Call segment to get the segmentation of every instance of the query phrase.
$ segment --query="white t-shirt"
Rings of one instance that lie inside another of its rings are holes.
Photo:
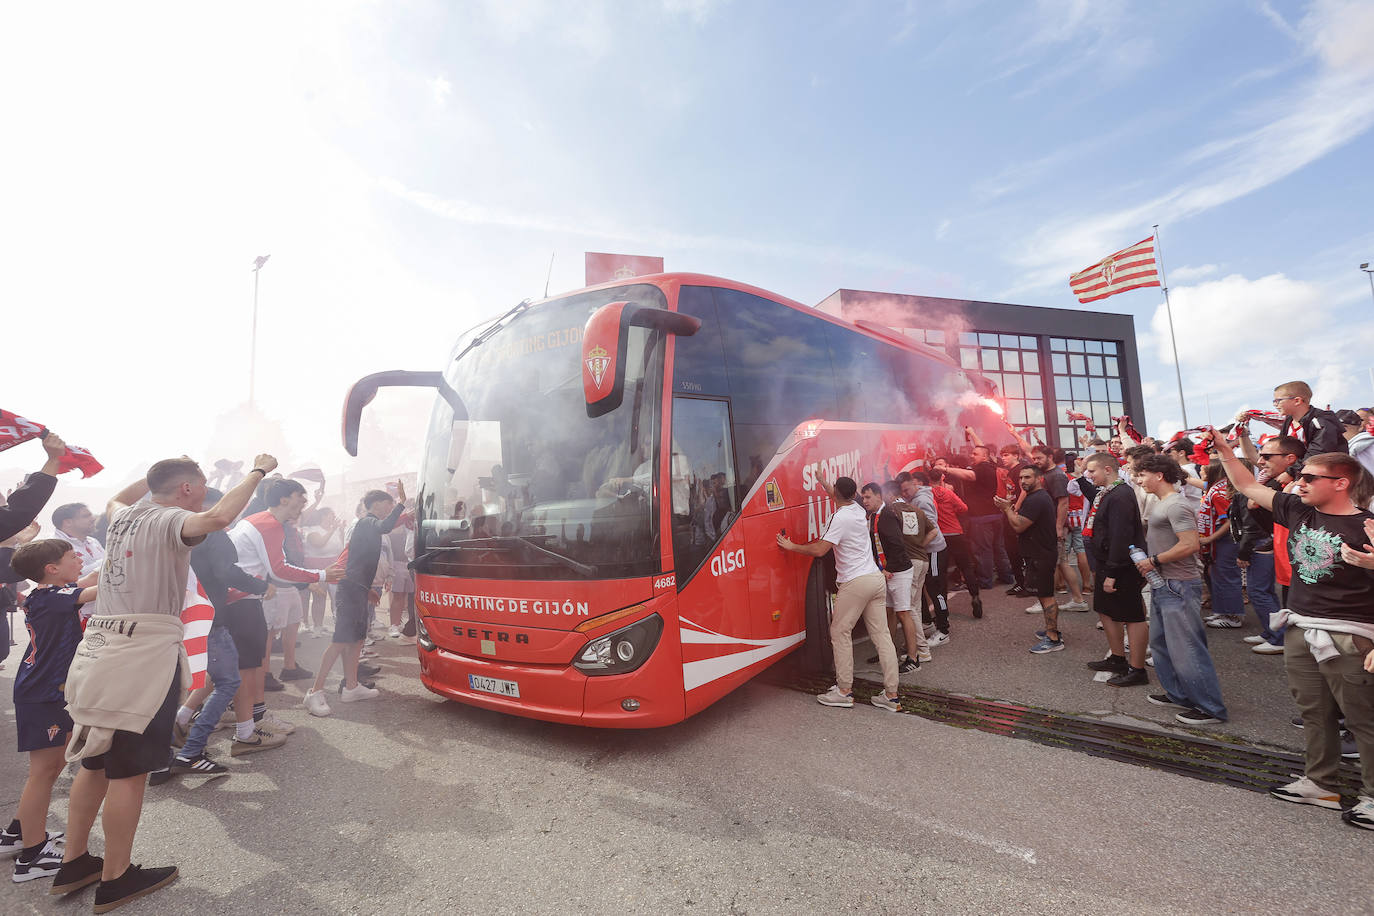
[[[833,544],[837,568],[837,582],[842,583],[861,576],[880,572],[872,553],[866,510],[855,501],[839,509],[832,515],[822,539]]]

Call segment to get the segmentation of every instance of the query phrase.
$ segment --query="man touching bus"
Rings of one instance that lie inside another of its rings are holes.
[[[839,476],[832,485],[823,480],[818,482],[837,507],[820,539],[804,544],[796,544],[780,532],[776,541],[783,550],[817,558],[833,550],[835,554],[838,588],[830,629],[836,672],[836,684],[816,698],[823,705],[849,708],[853,706],[853,661],[852,631],[861,616],[877,651],[883,675],[884,691],[874,695],[871,701],[878,708],[898,712],[898,669],[896,655],[886,618],[886,578],[874,558],[866,511],[855,499],[859,489],[854,479]]]

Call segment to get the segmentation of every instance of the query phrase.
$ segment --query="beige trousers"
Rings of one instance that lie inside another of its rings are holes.
[[[896,694],[898,687],[897,659],[886,617],[886,580],[880,571],[852,579],[839,585],[830,628],[836,672],[836,684],[845,693],[852,689],[854,658],[853,654],[852,631],[861,616],[878,654],[883,674],[884,686],[889,694]]]

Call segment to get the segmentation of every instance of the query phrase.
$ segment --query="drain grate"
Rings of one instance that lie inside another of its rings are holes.
[[[1208,781],[1260,792],[1290,781],[1303,771],[1304,761],[1301,755],[1193,736],[1140,729],[1018,704],[921,689],[904,689],[900,704],[904,712],[946,724],[1017,738]],[[821,693],[831,685],[831,680],[775,671],[764,678],[775,685],[801,692]],[[1338,787],[1344,796],[1356,796],[1360,786],[1360,771],[1349,762],[1342,762]],[[882,685],[855,679],[855,699],[868,700]]]

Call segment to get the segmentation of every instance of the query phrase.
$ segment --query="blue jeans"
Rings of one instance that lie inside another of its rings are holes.
[[[192,724],[187,741],[178,755],[187,759],[192,759],[203,752],[209,737],[232,700],[240,685],[238,653],[228,629],[223,627],[211,628],[207,638],[208,661],[206,674],[213,683],[213,690],[202,707],[199,715]]]
[[[1254,552],[1251,557],[1247,580],[1247,590],[1252,608],[1261,625],[1261,634],[1266,641],[1274,645],[1283,645],[1284,638],[1283,629],[1274,632],[1270,626],[1270,615],[1278,611],[1280,607],[1275,589],[1275,562],[1273,553]]]
[[[1207,647],[1206,630],[1200,614],[1202,581],[1198,579],[1166,580],[1164,587],[1151,587],[1152,613],[1150,624],[1150,642],[1156,675],[1165,691],[1174,700],[1223,720],[1228,718],[1215,668]]]
[[[1004,539],[1005,516],[1000,513],[993,515],[969,516],[968,521],[969,533],[980,580],[979,587],[987,590],[994,586],[994,563],[996,576],[1004,581],[1016,581],[1007,554]]]
[[[1239,546],[1228,534],[1220,538],[1212,544],[1212,561],[1210,569],[1210,580],[1212,595],[1212,613],[1237,617],[1244,617],[1244,607],[1241,571],[1236,562]]]

